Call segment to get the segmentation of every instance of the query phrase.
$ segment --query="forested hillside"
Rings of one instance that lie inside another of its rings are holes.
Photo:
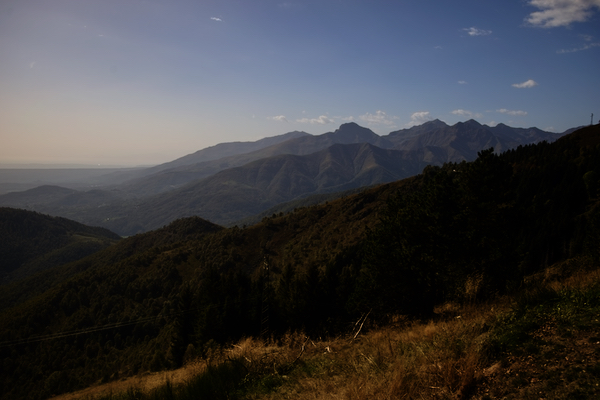
[[[24,278],[37,272],[67,263],[84,257],[109,246],[121,239],[118,235],[104,228],[91,227],[63,218],[44,215],[29,211],[0,207],[0,284]]]
[[[197,355],[207,355],[215,346],[247,336],[278,336],[292,330],[323,336],[349,331],[357,320],[368,315],[373,324],[383,324],[399,314],[414,318],[431,316],[436,303],[484,300],[520,287],[524,277],[554,262],[577,256],[600,262],[600,220],[599,187],[600,159],[600,126],[590,126],[552,143],[531,144],[497,155],[490,150],[482,151],[475,162],[448,163],[440,167],[429,167],[414,178],[380,186],[321,205],[298,209],[291,213],[272,216],[251,227],[206,230],[207,225],[184,219],[159,231],[129,238],[112,247],[120,256],[111,258],[110,248],[77,262],[53,269],[70,272],[44,292],[28,297],[23,286],[19,295],[26,299],[0,313],[0,352],[3,398],[41,398],[143,371],[172,368]]]
[[[217,232],[223,228],[196,217],[178,220],[163,228],[141,235],[122,240],[112,246],[99,251],[90,257],[81,257],[74,261],[56,268],[48,268],[41,272],[2,286],[0,293],[0,311],[26,301],[66,281],[75,275],[90,269],[116,264],[134,255],[139,254],[156,247],[169,245],[175,243],[198,240],[207,234]],[[41,216],[45,218],[53,218],[46,216]],[[75,222],[64,220],[71,223]]]

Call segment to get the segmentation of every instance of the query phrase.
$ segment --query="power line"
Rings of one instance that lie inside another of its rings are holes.
[[[135,325],[146,322],[154,322],[162,317],[172,317],[182,315],[196,311],[197,311],[201,308],[195,308],[168,314],[160,314],[156,316],[142,318],[132,321],[114,323],[96,327],[92,327],[83,329],[67,331],[44,335],[38,335],[27,338],[23,338],[5,341],[0,342],[0,348],[8,347],[39,342],[43,341],[52,340],[92,333],[119,328]],[[242,303],[242,301],[238,301],[234,303]]]
[[[52,334],[29,336],[31,337],[9,340],[0,342],[0,348],[34,343],[99,332],[109,330],[135,325],[148,322],[155,322],[162,317],[167,318],[188,314],[205,308],[203,306],[167,314],[159,314],[155,316],[140,318],[132,321],[120,322],[80,329],[53,333]],[[261,336],[266,337],[269,332],[270,324],[269,317],[270,313],[269,306],[271,302],[270,293],[266,286],[272,286],[272,278],[270,268],[265,256],[262,261],[263,276],[264,281],[262,289],[261,303],[260,330]],[[233,301],[234,304],[241,304],[247,302],[244,300]],[[335,304],[335,302],[323,302],[324,305],[331,304]]]
[[[198,310],[198,308],[185,310],[169,314],[160,314],[156,316],[142,318],[132,321],[114,323],[101,326],[75,330],[59,332],[51,334],[32,336],[32,337],[0,342],[0,348],[20,345],[33,343],[50,340],[58,339],[92,333],[124,327],[131,326],[146,322],[154,322],[162,317],[170,317],[182,315]]]

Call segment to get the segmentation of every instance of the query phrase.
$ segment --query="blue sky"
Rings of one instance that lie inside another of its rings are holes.
[[[162,163],[221,142],[255,140],[299,129],[316,135],[333,130],[351,120],[382,135],[436,118],[451,124],[472,118],[491,126],[500,122],[517,127],[535,127],[558,132],[589,123],[591,112],[600,119],[600,0],[385,0],[317,0],[313,1],[229,0],[3,0],[0,9],[0,163],[81,163],[111,165],[133,165]]]

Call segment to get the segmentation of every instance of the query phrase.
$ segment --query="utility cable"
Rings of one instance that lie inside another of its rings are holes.
[[[132,321],[113,323],[97,327],[93,327],[82,329],[60,332],[44,335],[31,336],[30,338],[18,339],[0,342],[0,348],[39,342],[49,340],[59,339],[67,337],[75,336],[107,330],[136,325],[141,323],[150,322],[154,322],[162,317],[172,317],[187,314],[199,310],[196,307],[195,309],[185,310],[169,314],[160,314],[156,316],[142,318]]]

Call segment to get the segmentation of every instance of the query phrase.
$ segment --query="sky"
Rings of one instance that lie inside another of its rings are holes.
[[[515,127],[534,127],[558,133],[582,125],[600,120],[600,0],[153,0],[3,0],[0,4],[0,164],[14,163],[148,165],[163,163],[222,142],[252,141],[297,130],[317,135],[337,129],[341,124],[352,121],[383,135],[437,118],[449,124],[472,119],[491,126],[502,123]]]

